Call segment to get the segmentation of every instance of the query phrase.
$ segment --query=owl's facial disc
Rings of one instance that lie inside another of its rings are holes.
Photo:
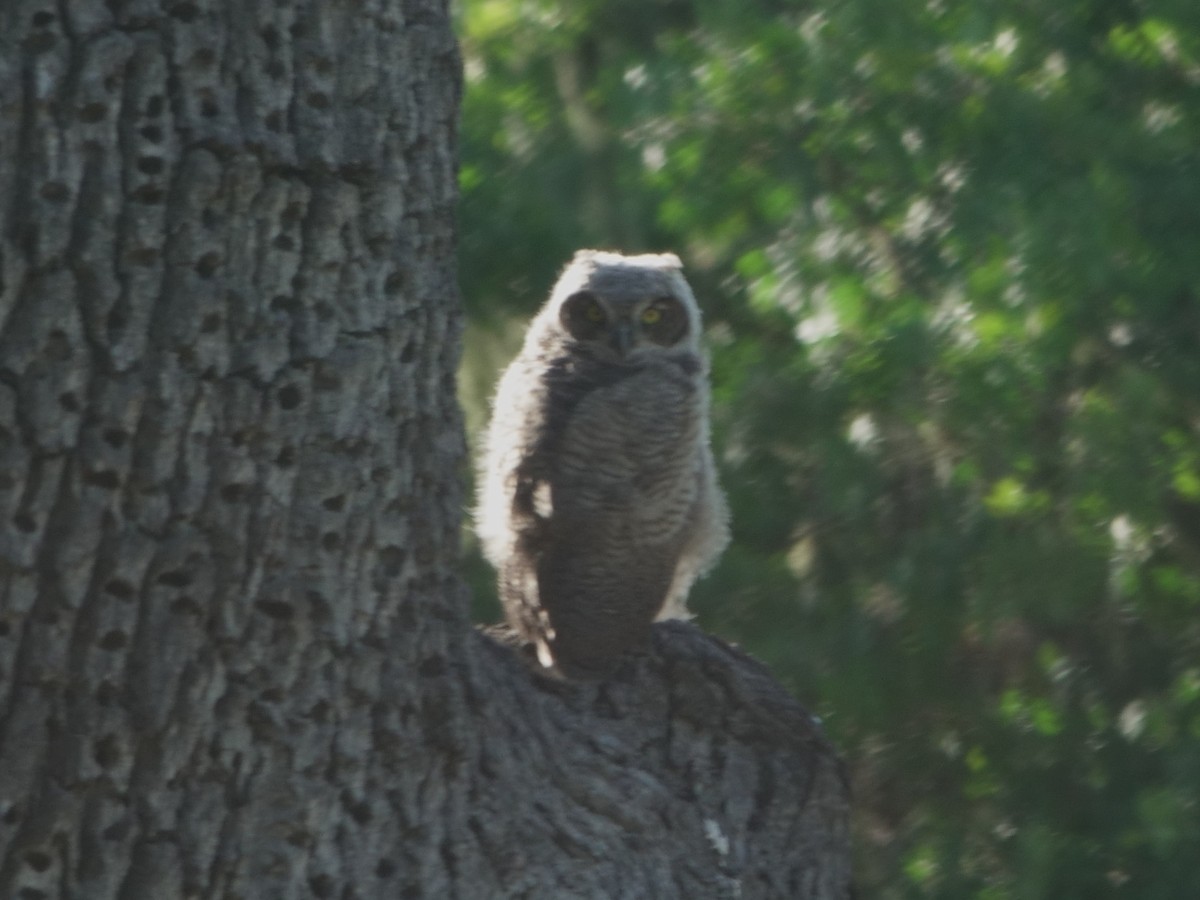
[[[566,298],[560,309],[560,322],[570,335],[577,340],[602,345],[620,357],[625,357],[638,348],[653,345],[669,347],[679,343],[688,334],[689,322],[687,312],[677,298],[668,295],[646,300],[618,302],[616,311],[589,291],[580,291]]]

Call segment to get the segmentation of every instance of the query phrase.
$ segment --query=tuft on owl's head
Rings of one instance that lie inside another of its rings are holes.
[[[677,350],[695,351],[701,326],[699,308],[682,273],[681,261],[672,253],[625,256],[611,251],[579,250],[562,273],[541,316],[544,327],[560,329],[578,347],[594,355],[618,361],[633,360],[646,354]]]

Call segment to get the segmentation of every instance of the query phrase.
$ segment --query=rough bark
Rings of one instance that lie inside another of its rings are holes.
[[[841,897],[847,892],[847,796],[833,753],[805,714],[755,664],[684,624],[659,627],[654,649],[601,686],[552,683],[532,674],[514,651],[470,630],[456,566],[463,440],[453,394],[459,325],[453,269],[454,156],[460,66],[442,0],[162,0],[8,0],[0,13],[0,898],[505,897]]]

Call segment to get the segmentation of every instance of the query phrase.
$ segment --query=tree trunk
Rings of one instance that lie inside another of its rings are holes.
[[[453,392],[460,320],[452,266],[459,61],[442,0],[7,0],[0,15],[0,898],[53,898],[842,897],[848,892],[847,795],[834,755],[805,714],[755,664],[684,624],[659,627],[653,653],[633,661],[605,686],[545,682],[507,648],[471,630],[456,569],[463,439]]]

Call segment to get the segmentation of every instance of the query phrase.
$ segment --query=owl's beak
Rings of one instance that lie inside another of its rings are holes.
[[[611,332],[611,343],[621,356],[627,355],[633,344],[633,332],[632,323],[627,320],[619,320],[614,325]]]

